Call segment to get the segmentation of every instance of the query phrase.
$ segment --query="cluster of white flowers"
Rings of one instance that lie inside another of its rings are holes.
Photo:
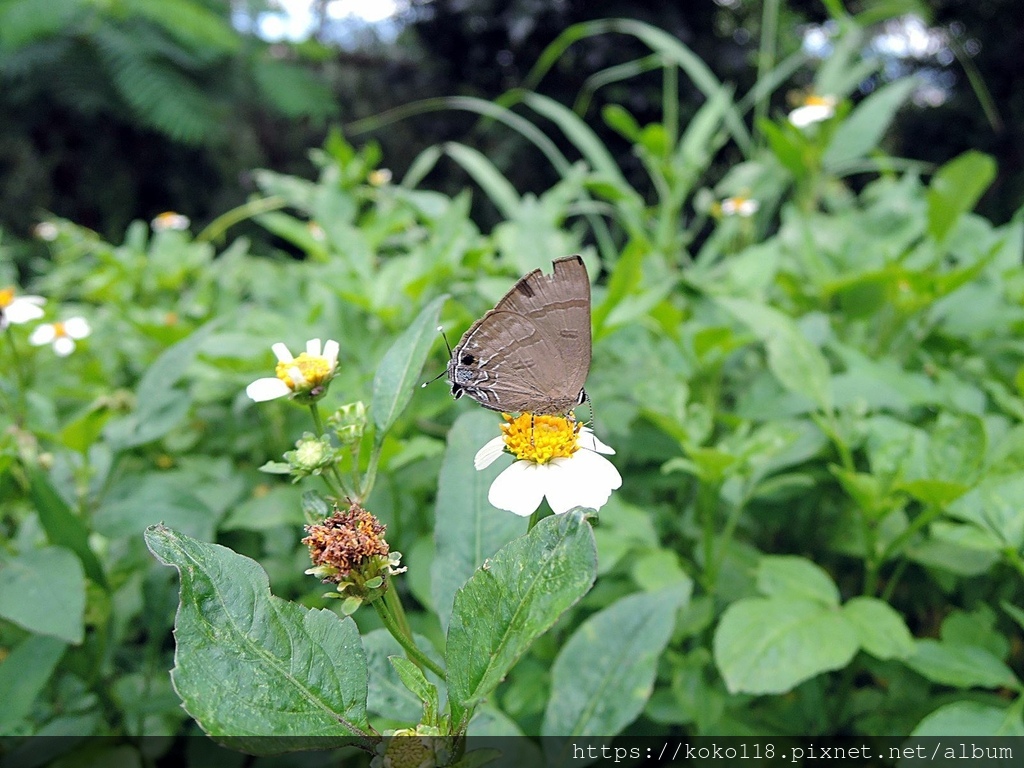
[[[33,346],[51,345],[58,356],[65,357],[71,354],[76,348],[76,342],[87,337],[91,331],[90,325],[84,318],[76,316],[59,322],[39,324],[29,336],[29,341]],[[44,314],[43,305],[47,302],[44,297],[36,295],[18,295],[12,287],[0,289],[0,330],[4,330],[10,325],[24,324],[42,318]]]

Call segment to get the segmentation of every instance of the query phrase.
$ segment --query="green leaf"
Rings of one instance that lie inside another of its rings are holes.
[[[637,143],[639,139],[641,128],[633,115],[620,105],[616,104],[609,104],[602,107],[601,114],[606,125],[611,128],[632,143]]]
[[[84,615],[86,599],[86,587],[82,565],[73,553],[64,547],[52,546],[40,549],[31,549],[17,556],[3,560],[0,566],[0,615],[34,633],[51,636],[72,644],[81,644],[84,634]]]
[[[1024,727],[1018,705],[1004,708],[973,701],[957,701],[940,707],[921,720],[911,733],[912,737],[925,737],[1024,736]],[[960,758],[960,744],[953,746],[955,757]],[[995,760],[989,764],[996,765]]]
[[[132,414],[107,423],[104,433],[115,452],[148,443],[163,437],[182,421],[190,409],[192,398],[187,391],[177,388],[177,384],[186,376],[188,368],[218,322],[213,320],[164,351],[145,372],[136,389],[136,408]]]
[[[987,650],[976,646],[947,643],[928,638],[916,641],[917,649],[914,655],[905,660],[905,664],[933,682],[960,688],[970,688],[974,687],[991,688],[1008,687],[1019,690],[1021,686],[1014,674],[1004,663]]]
[[[331,97],[331,91],[325,83],[318,79],[308,66],[275,58],[267,57],[253,60],[251,64],[253,80],[265,102],[280,113],[290,118],[309,117],[320,119],[334,114],[337,109],[336,103]]]
[[[859,596],[852,599],[842,606],[842,612],[856,631],[859,643],[863,650],[880,659],[905,659],[913,655],[916,649],[913,638],[902,616],[884,601],[875,598]]]
[[[996,164],[992,157],[975,150],[969,150],[948,162],[936,171],[927,193],[928,209],[928,232],[935,241],[942,242],[962,216],[971,210],[996,176]]]
[[[4,702],[0,710],[0,733],[7,734],[15,733],[20,722],[29,715],[37,699],[66,650],[67,645],[54,637],[39,635],[30,635],[20,642],[0,664],[0,701]]]
[[[456,596],[448,634],[446,661],[453,722],[456,727],[465,727],[472,707],[495,689],[515,663],[561,614],[586,594],[596,577],[596,549],[591,529],[582,512],[577,510],[544,519],[527,535],[508,544],[474,574]]]
[[[404,686],[418,698],[424,704],[424,712],[435,714],[439,711],[439,699],[437,687],[426,679],[425,675],[417,666],[407,659],[401,656],[393,655],[389,659]]]
[[[520,205],[520,196],[515,188],[498,169],[490,159],[474,148],[455,142],[449,142],[444,145],[444,151],[461,165],[484,191],[506,220],[514,217]]]
[[[814,601],[833,608],[839,604],[839,591],[831,577],[819,566],[803,557],[793,556],[765,556],[759,561],[756,578],[758,591],[769,597],[796,598]]]
[[[987,450],[987,442],[984,423],[979,417],[969,414],[955,414],[944,412],[939,415],[936,426],[929,439],[926,461],[929,476],[943,481],[971,485],[976,482],[981,471]]]
[[[29,493],[50,543],[69,549],[78,557],[87,576],[94,582],[105,588],[108,584],[100,562],[88,544],[89,531],[85,524],[68,506],[52,487],[45,475],[36,469],[27,466],[26,470],[30,483]]]
[[[391,661],[391,657],[403,655],[404,651],[396,639],[385,629],[381,628],[364,634],[362,640],[366,654],[369,677],[367,707],[369,711],[387,719],[415,723],[422,717],[422,702],[404,685]],[[429,641],[419,635],[415,635],[416,645],[438,661]],[[431,679],[436,680],[431,672]]]
[[[1020,499],[1024,498],[1024,476],[1017,475],[1006,477],[988,477],[947,507],[948,515],[971,523],[1014,550],[1024,545],[1024,515],[1021,510]]]
[[[823,165],[826,170],[835,173],[842,172],[846,166],[863,157],[875,148],[888,129],[897,111],[918,84],[913,78],[905,78],[893,82],[879,89],[863,100],[838,126],[823,156]]]
[[[376,439],[380,441],[410,400],[424,363],[431,347],[436,340],[439,313],[447,297],[441,296],[430,303],[398,338],[385,354],[378,367],[374,378],[371,409],[377,431]]]
[[[551,692],[542,727],[542,736],[613,736],[618,734],[641,713],[653,689],[658,661],[671,636],[678,609],[688,594],[680,588],[668,588],[657,592],[632,594],[619,600],[588,618],[561,649],[552,667]],[[556,748],[562,744],[555,740]]]
[[[448,626],[455,594],[484,562],[515,537],[525,533],[526,525],[522,518],[494,508],[487,500],[489,486],[510,461],[502,458],[483,470],[475,470],[473,462],[475,454],[486,442],[500,434],[499,417],[494,413],[475,409],[460,416],[449,431],[445,455],[440,471],[435,509],[434,537],[436,553],[431,565],[431,593],[442,628]]]
[[[282,526],[295,526],[304,522],[303,505],[304,498],[300,486],[280,484],[274,487],[266,494],[252,497],[234,507],[220,526],[219,530],[232,530],[269,531]],[[315,517],[318,522],[331,515],[331,510],[324,505],[326,512]]]
[[[810,600],[775,597],[744,599],[730,605],[724,613],[714,635],[714,658],[730,693],[771,694],[784,693],[820,673],[845,667],[858,651],[858,642],[855,630],[838,610]]]
[[[144,534],[148,547],[160,561],[178,569],[181,582],[179,607],[175,623],[176,653],[172,679],[184,706],[205,732],[221,743],[258,755],[312,747],[325,748],[356,743],[368,747],[374,742],[366,716],[367,675],[366,660],[354,622],[326,610],[309,609],[270,595],[268,575],[256,562],[218,545],[202,543],[162,526],[152,526]]]
[[[716,301],[745,324],[765,344],[768,355],[768,365],[772,373],[782,386],[791,391],[809,397],[822,411],[831,412],[833,403],[831,377],[828,363],[821,351],[806,338],[792,319],[771,307],[750,301],[725,297],[716,297]]]
[[[137,536],[150,525],[162,523],[196,537],[212,537],[217,516],[192,493],[187,477],[176,477],[167,473],[153,472],[137,472],[118,481],[109,491],[95,514],[94,525],[97,531],[114,540]]]

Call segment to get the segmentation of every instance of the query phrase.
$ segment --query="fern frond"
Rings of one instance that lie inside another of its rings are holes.
[[[191,80],[165,62],[153,60],[146,55],[148,50],[134,45],[132,39],[121,31],[108,26],[96,31],[94,38],[101,56],[106,64],[117,92],[136,112],[138,119],[174,139],[184,143],[199,144],[210,139],[220,131],[220,120],[212,102]]]
[[[30,44],[64,32],[78,21],[86,17],[89,12],[89,4],[82,0],[8,0],[0,4],[0,46],[9,50]]]
[[[293,63],[263,58],[254,60],[252,70],[253,76],[262,96],[283,115],[290,117],[309,117],[322,119],[336,114],[337,110],[330,90],[308,71]]]
[[[230,26],[228,19],[211,11],[195,0],[129,0],[126,4],[128,13],[144,18],[154,23],[180,43],[196,50],[212,50],[220,55],[237,52],[241,44],[240,34]]]

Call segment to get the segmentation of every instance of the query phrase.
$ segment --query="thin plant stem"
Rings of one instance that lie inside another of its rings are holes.
[[[696,503],[698,513],[702,526],[702,532],[704,559],[705,587],[709,594],[713,594],[716,586],[716,576],[714,542],[714,524],[715,500],[717,496],[717,484],[700,481],[698,487]]]
[[[362,484],[359,491],[359,500],[363,500],[367,499],[372,489],[375,482],[383,440],[383,435],[378,439],[375,435],[373,446],[371,450],[370,456],[366,473],[363,478]]]
[[[779,6],[779,0],[766,0],[763,7],[760,42],[757,60],[757,78],[759,82],[770,74],[775,65],[777,41]],[[766,92],[756,100],[754,107],[754,125],[758,125],[761,120],[767,116],[770,93]],[[762,141],[765,137],[759,136]]]
[[[407,619],[404,609],[395,589],[393,584],[389,583],[384,595],[384,601],[390,612],[401,630],[407,637],[412,638],[412,632]],[[388,582],[390,582],[390,577],[386,577]]]
[[[880,599],[889,602],[903,574],[909,565],[910,561],[906,559],[902,559],[897,565],[888,581],[884,590],[880,596]]]
[[[5,332],[10,349],[13,362],[13,367],[17,381],[18,389],[17,399],[18,403],[17,411],[15,416],[16,422],[19,426],[23,426],[26,416],[27,409],[26,396],[28,385],[26,374],[23,364],[23,360],[18,349],[10,325]]]
[[[347,497],[351,497],[352,494],[348,484],[338,468],[336,461],[331,466],[331,474],[337,484],[336,488],[324,474],[324,479],[334,495]],[[323,437],[325,430],[323,420],[319,411],[318,403],[315,401],[309,404],[309,408],[313,419],[315,432],[318,437]]]
[[[402,632],[395,619],[385,604],[385,600],[376,600],[373,604],[384,625],[406,652],[412,662],[422,669],[428,669],[444,680],[446,676],[444,669],[437,664],[420,650],[411,639]]]
[[[1008,563],[1024,578],[1024,560],[1022,560],[1021,555],[1013,548],[1008,547],[1004,549],[1004,555]]]

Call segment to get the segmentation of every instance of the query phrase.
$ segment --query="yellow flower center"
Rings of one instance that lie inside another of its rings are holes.
[[[804,102],[805,106],[834,106],[834,98],[830,96],[824,96],[813,94],[806,97]]]
[[[429,749],[427,740],[415,736],[415,730],[403,728],[401,732],[396,731],[395,736],[389,741],[385,754],[385,765],[389,765],[393,768],[433,768],[436,764],[432,750]]]
[[[54,333],[56,338],[66,337],[68,335],[65,327],[64,323],[60,322],[54,322],[53,327]]]
[[[291,368],[298,368],[306,382],[311,388],[321,384],[330,377],[332,370],[329,362],[323,356],[312,356],[303,352],[291,362],[278,362],[275,371],[275,376],[285,382],[290,389],[295,390],[297,385],[291,378],[290,372]]]
[[[555,458],[569,458],[579,449],[578,437],[581,426],[579,422],[558,416],[524,413],[514,419],[509,414],[502,414],[507,423],[501,425],[506,446],[517,459],[530,461],[539,464],[545,464]]]
[[[0,309],[10,306],[13,301],[15,293],[13,287],[7,287],[9,288],[0,289]]]

